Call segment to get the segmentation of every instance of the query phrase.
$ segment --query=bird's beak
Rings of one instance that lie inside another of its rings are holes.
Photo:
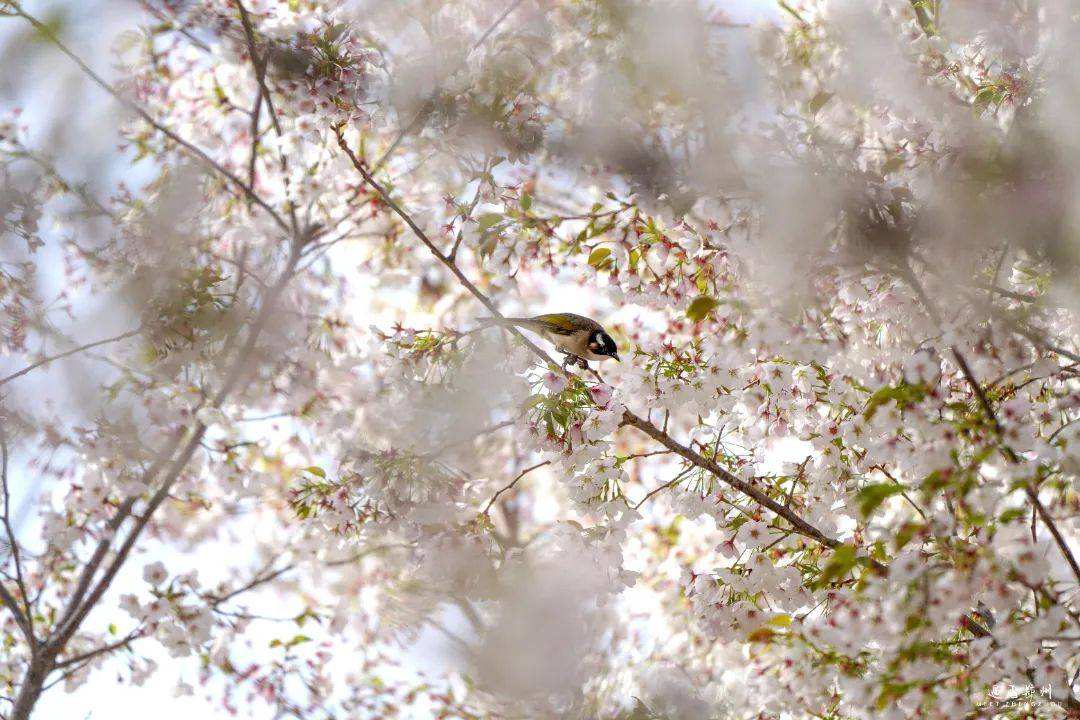
[[[618,362],[622,362],[621,361],[617,353],[612,353],[611,356],[614,359]]]

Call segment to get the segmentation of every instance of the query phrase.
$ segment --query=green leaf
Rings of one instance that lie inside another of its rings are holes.
[[[895,403],[896,407],[902,409],[907,406],[919,402],[925,397],[927,390],[925,385],[901,383],[896,386],[889,386],[878,389],[870,398],[864,411],[864,416],[867,420],[871,419],[879,408],[891,401]]]
[[[892,483],[877,483],[865,486],[858,491],[857,498],[858,507],[863,518],[867,518],[888,498],[901,493],[903,489],[900,485]]]
[[[530,193],[525,192],[521,195],[520,202],[521,206],[524,211],[527,212],[530,210],[533,204],[533,199]]]
[[[655,720],[656,717],[652,711],[639,699],[635,697],[635,705],[630,714],[624,716],[621,720]]]
[[[829,101],[833,97],[833,93],[823,92],[818,92],[810,101],[808,107],[811,114],[817,114]]]
[[[323,479],[327,478],[326,477],[326,472],[321,467],[315,466],[311,466],[304,468],[304,471],[317,476]]]
[[[977,107],[985,106],[996,100],[997,96],[997,89],[991,85],[983,88],[974,96],[973,104]]]
[[[298,634],[288,641],[285,645],[286,648],[291,648],[303,643],[311,641],[310,637],[302,634]]]
[[[775,631],[768,627],[760,627],[747,634],[745,641],[751,643],[770,643],[776,634]]]
[[[912,540],[916,533],[922,529],[923,525],[917,523],[907,522],[902,525],[897,532],[894,539],[894,546],[897,551],[901,550]]]
[[[482,233],[493,227],[502,221],[504,216],[498,213],[487,213],[480,216],[478,220],[479,230]]]
[[[1006,524],[1014,521],[1020,518],[1026,517],[1027,511],[1022,508],[1011,508],[1001,513],[998,519],[998,523]]]
[[[905,163],[904,157],[899,156],[892,156],[882,165],[881,172],[882,175],[887,175],[903,167]]]
[[[717,299],[703,295],[696,298],[692,301],[687,309],[686,314],[689,319],[695,322],[700,322],[710,315],[710,313],[718,307],[720,303]]]
[[[542,394],[536,394],[531,396],[525,401],[524,405],[524,409],[529,409],[534,407],[542,403],[546,400],[547,396]]]
[[[832,554],[821,573],[816,579],[814,584],[818,589],[834,581],[846,576],[856,564],[858,559],[854,546],[845,544],[834,549]]]
[[[612,253],[611,249],[606,247],[596,247],[590,254],[588,260],[589,265],[599,269],[610,262],[610,257]]]

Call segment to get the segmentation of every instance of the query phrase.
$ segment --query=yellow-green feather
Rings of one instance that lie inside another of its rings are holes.
[[[580,329],[581,329],[572,319],[563,314],[554,313],[535,316],[534,320],[540,325],[551,332],[558,334],[571,334]]]

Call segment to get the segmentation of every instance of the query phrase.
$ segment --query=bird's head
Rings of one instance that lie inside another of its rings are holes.
[[[605,332],[601,330],[597,330],[591,335],[588,345],[590,351],[596,355],[615,359],[616,361],[620,361],[614,340]]]

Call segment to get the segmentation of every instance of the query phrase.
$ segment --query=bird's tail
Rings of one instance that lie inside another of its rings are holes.
[[[484,317],[478,319],[477,325],[473,330],[480,330],[494,326],[507,327],[514,326],[519,327],[532,328],[537,325],[537,321],[532,318],[524,317]]]

